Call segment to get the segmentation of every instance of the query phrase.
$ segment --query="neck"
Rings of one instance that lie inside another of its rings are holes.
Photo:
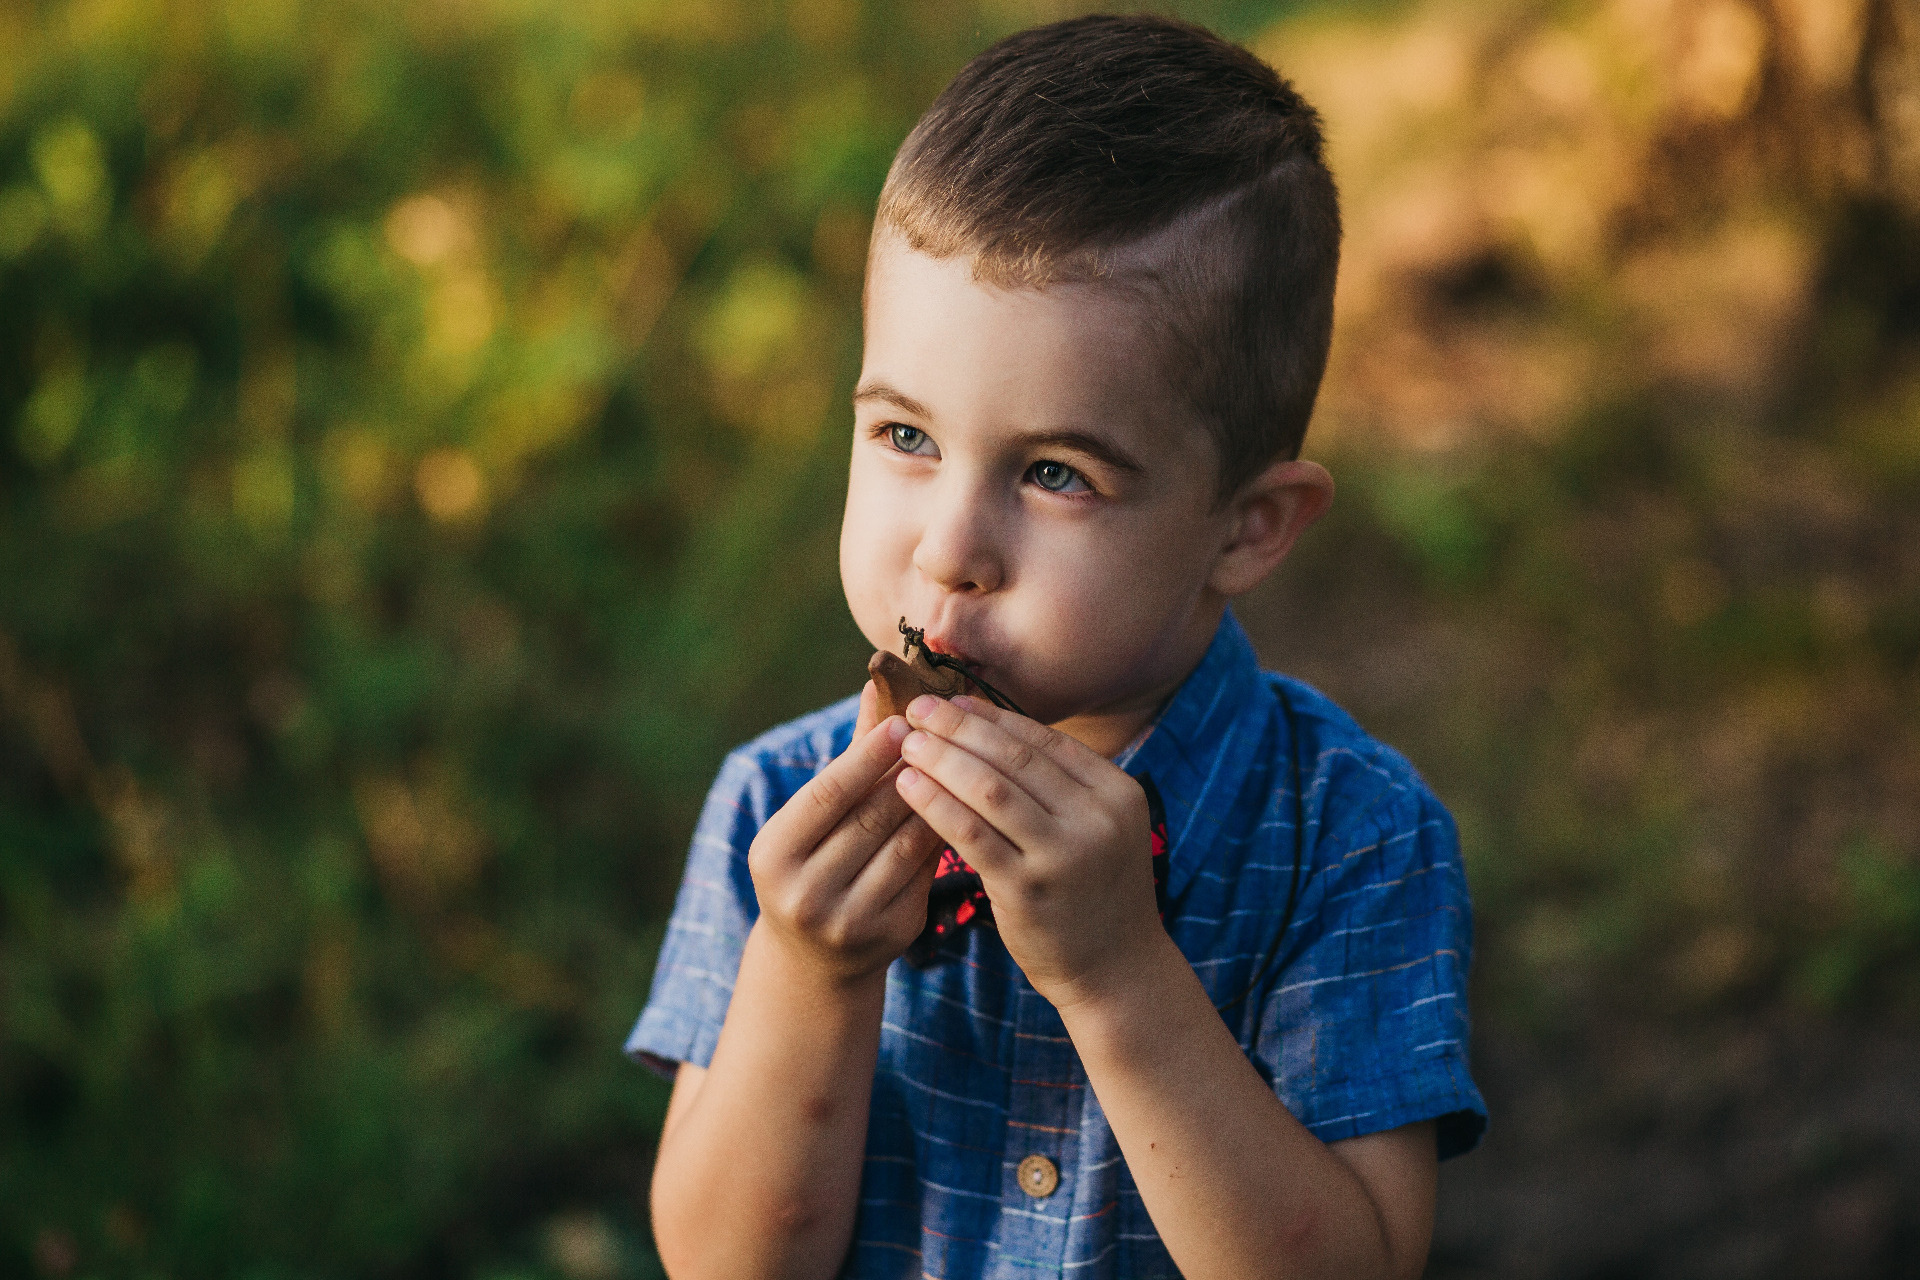
[[[1164,691],[1159,701],[1137,710],[1091,712],[1056,722],[1052,727],[1084,744],[1102,756],[1111,759],[1119,754],[1154,718],[1179,685],[1176,681],[1173,686]]]

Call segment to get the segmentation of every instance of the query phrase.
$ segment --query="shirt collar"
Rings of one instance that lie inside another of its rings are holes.
[[[1218,834],[1220,817],[1228,812],[1254,766],[1273,712],[1273,698],[1266,696],[1258,659],[1242,626],[1230,610],[1225,612],[1205,655],[1146,731],[1114,760],[1132,776],[1151,775],[1162,796],[1167,814],[1170,859],[1168,893],[1176,898]]]

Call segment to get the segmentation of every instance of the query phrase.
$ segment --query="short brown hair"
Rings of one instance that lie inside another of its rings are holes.
[[[1205,421],[1219,449],[1223,498],[1275,458],[1298,454],[1326,362],[1340,233],[1337,191],[1325,165],[1318,116],[1291,86],[1254,55],[1196,26],[1163,17],[1095,15],[1038,27],[1004,39],[970,61],[924,114],[895,157],[880,200],[875,229],[897,232],[914,249],[939,258],[969,253],[976,277],[1014,288],[1092,279],[1142,291],[1168,340],[1168,377]],[[1144,255],[1127,253],[1164,229],[1175,233]]]

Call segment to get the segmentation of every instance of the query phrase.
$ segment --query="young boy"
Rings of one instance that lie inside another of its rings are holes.
[[[1269,68],[1206,32],[1163,19],[1095,17],[1038,28],[998,44],[963,70],[903,144],[880,201],[867,278],[865,350],[840,558],[853,617],[876,648],[899,649],[905,623],[1024,715],[982,698],[922,698],[878,725],[874,690],[770,732],[727,759],[699,826],[648,1004],[627,1048],[676,1077],[652,1185],[660,1256],[674,1277],[1415,1277],[1430,1238],[1436,1159],[1472,1147],[1485,1120],[1466,1060],[1467,895],[1451,820],[1408,765],[1305,684],[1262,672],[1227,603],[1265,578],[1332,498],[1326,471],[1296,457],[1326,357],[1340,225],[1313,112]]]

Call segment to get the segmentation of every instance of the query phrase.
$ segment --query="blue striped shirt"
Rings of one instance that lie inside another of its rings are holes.
[[[1170,845],[1168,929],[1251,1062],[1294,1116],[1326,1143],[1436,1119],[1442,1158],[1472,1148],[1485,1126],[1485,1108],[1468,1071],[1466,985],[1472,927],[1453,820],[1402,756],[1372,739],[1332,702],[1302,682],[1260,671],[1245,632],[1229,613],[1200,664],[1146,733],[1115,762],[1155,781],[1165,804]],[[843,1277],[964,1277],[1176,1277],[1056,1010],[1030,986],[991,930],[973,929],[955,959],[924,970],[896,961],[888,980],[855,1233]],[[775,729],[732,754],[718,775],[699,825],[647,1003],[626,1050],[664,1071],[677,1062],[710,1063],[757,906],[746,863],[749,843],[765,819],[851,742],[856,698]],[[1021,1159],[1038,1153],[1054,1162],[1059,1184],[1045,1198],[1030,1197],[1015,1178]]]

